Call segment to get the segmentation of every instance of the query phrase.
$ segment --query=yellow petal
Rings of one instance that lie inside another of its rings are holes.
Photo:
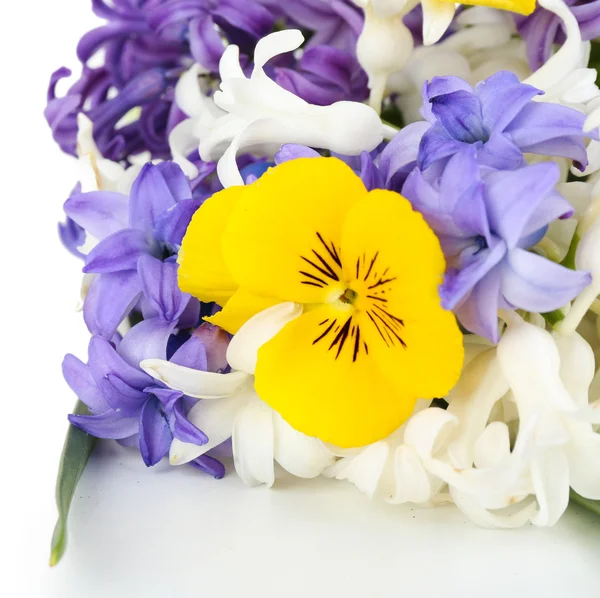
[[[402,301],[403,306],[408,300],[416,307],[428,308],[430,303],[439,304],[438,286],[442,283],[445,269],[445,260],[439,241],[420,213],[414,211],[409,201],[395,192],[383,190],[373,190],[352,208],[345,219],[341,245],[345,277],[352,290],[356,291],[361,299],[357,305],[359,309],[368,297],[377,297],[378,303]]]
[[[205,320],[213,324],[222,328],[231,334],[235,334],[243,324],[256,314],[280,302],[274,299],[262,297],[249,292],[245,289],[239,288],[226,303],[221,311],[210,317],[206,317]]]
[[[340,340],[331,348],[332,341],[340,334],[353,311],[343,306],[323,306],[306,313],[286,325],[281,332],[259,349],[255,383],[255,387],[260,397],[275,410],[295,429],[309,436],[314,436],[343,448],[362,446],[386,437],[401,425],[412,413],[416,399],[415,395],[402,394],[391,384],[375,362],[363,353],[353,362],[352,356],[356,339],[347,337],[338,355]]]
[[[467,5],[485,6],[513,12],[525,15],[531,14],[536,9],[536,0],[466,0],[461,3]],[[443,0],[449,3],[454,3],[453,0]]]
[[[179,266],[178,275],[179,285],[182,290],[206,302],[215,301],[222,306],[235,292],[238,286],[227,269],[222,252],[222,238],[224,229],[231,214],[244,192],[245,187],[230,187],[214,195],[205,201],[194,215],[184,237],[178,258]]]
[[[369,356],[376,362],[390,383],[401,392],[415,395],[419,398],[428,399],[443,397],[453,388],[459,378],[464,358],[463,340],[454,315],[438,306],[427,314],[413,315],[407,312],[402,320],[403,324],[393,331],[393,324],[385,315],[382,320],[388,320],[390,327],[386,330],[381,320],[375,318],[375,323],[363,311],[354,319],[368,348]]]
[[[354,319],[369,353],[392,384],[401,391],[423,398],[443,397],[454,385],[460,374],[464,354],[462,336],[453,314],[440,307],[439,290],[445,268],[445,261],[438,239],[419,213],[415,212],[405,198],[391,191],[375,190],[355,205],[346,218],[342,239],[342,252],[346,276],[352,279],[349,286],[356,294],[354,305],[357,311]]]
[[[282,164],[270,170],[246,190],[229,221],[223,237],[223,251],[228,268],[239,285],[259,295],[273,297],[281,301],[292,301],[300,303],[320,303],[343,292],[339,251],[344,216],[355,202],[366,195],[366,189],[358,176],[344,163],[334,158],[303,158]]]

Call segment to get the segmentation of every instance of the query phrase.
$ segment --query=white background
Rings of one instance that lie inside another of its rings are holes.
[[[84,477],[74,501],[66,560],[52,571],[47,568],[49,542],[54,522],[54,478],[66,426],[66,416],[75,400],[62,378],[60,364],[67,351],[85,358],[88,337],[76,308],[80,263],[62,250],[55,225],[62,218],[61,207],[75,181],[75,165],[55,147],[42,115],[48,75],[62,64],[76,68],[75,47],[80,35],[95,24],[88,0],[13,0],[4,4],[0,19],[1,101],[0,123],[2,267],[0,271],[1,323],[1,396],[2,404],[0,471],[0,581],[3,597],[75,598],[126,597],[164,598],[260,596],[373,597],[383,596],[488,597],[500,596],[597,597],[600,592],[600,522],[575,508],[554,528],[542,531],[530,527],[514,532],[492,532],[474,527],[454,508],[428,511],[371,503],[347,483],[305,482],[296,487],[285,481],[272,491],[245,489],[233,474],[219,483],[186,468],[171,472],[166,465],[146,471],[137,456],[111,445],[103,446]]]
[[[80,34],[95,25],[90,0],[17,0],[3,3],[0,21],[0,126],[1,176],[0,209],[2,264],[0,271],[1,388],[2,412],[1,430],[0,525],[0,584],[9,584],[2,597],[43,596],[39,584],[47,567],[48,545],[55,515],[53,500],[53,481],[66,427],[65,415],[73,406],[74,398],[61,377],[61,358],[69,351],[85,358],[87,340],[80,316],[74,309],[77,302],[80,264],[63,250],[57,236],[57,221],[62,220],[61,207],[75,181],[74,162],[59,152],[42,115],[46,100],[46,88],[50,73],[62,65],[77,67],[75,48]]]

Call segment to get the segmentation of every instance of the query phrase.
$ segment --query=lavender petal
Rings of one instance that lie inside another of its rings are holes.
[[[89,366],[73,355],[69,354],[63,359],[62,370],[64,378],[71,389],[80,400],[89,408],[92,413],[102,413],[108,410],[109,406],[105,400],[92,375]]]
[[[170,428],[166,419],[160,410],[160,405],[158,399],[152,397],[147,400],[142,409],[139,421],[139,433],[140,449],[144,463],[148,466],[154,466],[164,458],[169,450],[173,437]]]
[[[173,332],[175,328],[175,324],[154,317],[153,319],[145,320],[136,325],[125,335],[118,348],[119,355],[131,366],[136,368],[139,367],[140,362],[146,359],[159,359],[166,360],[167,354],[167,343],[170,336]]]
[[[84,320],[91,334],[101,336],[107,339],[111,339],[121,323],[137,303],[141,294],[141,284],[137,271],[123,271],[96,276],[91,284],[86,297],[83,310]]]
[[[102,274],[134,270],[137,266],[140,256],[150,253],[151,247],[148,238],[143,231],[132,229],[123,229],[107,237],[95,246],[88,254],[83,272],[88,273]]]
[[[69,422],[91,435],[99,438],[116,439],[123,439],[137,433],[139,424],[139,418],[124,418],[114,411],[111,410],[101,414],[88,416],[71,414],[68,416]]]
[[[119,231],[128,227],[128,197],[120,193],[104,191],[91,192],[71,195],[64,205],[64,209],[67,215],[96,239],[101,240]]]
[[[563,307],[591,283],[591,277],[588,272],[574,271],[557,264],[533,253],[519,249],[515,249],[509,253],[508,261],[503,269],[501,292],[505,299],[512,304],[528,311],[539,312],[547,312]]]

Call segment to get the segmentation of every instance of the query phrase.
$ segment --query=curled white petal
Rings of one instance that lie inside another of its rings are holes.
[[[583,497],[595,500],[600,500],[600,435],[594,432],[589,424],[579,424],[577,428],[573,430],[572,439],[566,449],[566,454],[569,464],[569,478],[571,487]]]
[[[315,438],[307,436],[291,427],[278,413],[274,412],[273,416],[275,435],[275,460],[287,471],[296,477],[305,478],[313,478],[321,474],[324,469],[332,465],[336,457],[326,448],[322,442]]]
[[[542,452],[534,459],[531,469],[533,483],[539,508],[531,521],[538,526],[550,526],[555,524],[567,508],[569,499],[569,470],[568,463],[565,453],[560,448],[556,447]]]
[[[198,143],[194,136],[194,128],[195,124],[193,120],[189,119],[177,124],[172,130],[169,135],[169,144],[173,160],[183,171],[188,178],[193,179],[198,175],[198,170],[196,166],[186,158],[193,150],[197,148]]]
[[[423,0],[422,4],[423,12],[423,43],[427,46],[437,43],[447,30],[454,17],[455,11],[455,7],[454,3],[441,0]]]
[[[391,496],[386,497],[389,503],[398,504],[409,502],[416,503],[425,503],[431,500],[433,491],[430,476],[424,467],[421,459],[414,447],[407,444],[403,444],[396,448],[394,455],[393,470],[395,487],[394,492]]]
[[[474,460],[475,443],[488,421],[493,407],[509,390],[509,386],[498,364],[496,353],[495,349],[489,349],[480,353],[464,370],[458,383],[450,394],[451,401],[448,410],[458,418],[459,424],[455,439],[451,442],[448,448],[448,454],[454,463],[460,467],[470,467]]]
[[[234,370],[238,370],[254,375],[257,359],[258,349],[264,344],[280,332],[285,325],[298,317],[302,314],[302,306],[296,303],[286,302],[268,308],[257,314],[244,323],[230,342],[227,351],[227,361]]]
[[[234,461],[236,471],[241,479],[249,486],[265,485],[270,488],[275,481],[274,466],[274,441],[273,410],[255,396],[249,400],[238,410],[233,423],[232,442]]]
[[[504,376],[509,383],[519,407],[519,413],[522,420],[527,419],[541,404],[568,411],[576,411],[576,406],[560,379],[560,355],[551,334],[544,330],[526,322],[519,318],[505,332],[498,346],[498,360]]]
[[[541,67],[523,82],[546,91],[569,76],[580,63],[583,51],[581,35],[578,22],[568,6],[561,0],[538,0],[540,6],[557,15],[563,22],[563,26],[566,32],[566,41],[556,53]]]
[[[510,440],[508,426],[503,422],[491,422],[485,429],[477,441],[474,448],[474,463],[477,468],[495,467],[500,465],[505,458],[510,454]]]
[[[258,41],[255,51],[254,58],[255,70],[254,68],[253,77],[257,74],[263,74],[262,68],[270,59],[278,55],[290,52],[300,47],[304,40],[303,34],[298,30],[284,30],[273,33]]]
[[[252,382],[252,377],[245,372],[235,371],[225,374],[201,371],[172,363],[164,360],[154,359],[148,359],[141,362],[140,366],[145,372],[173,389],[178,390],[191,397],[206,399],[220,399],[234,394]]]
[[[187,417],[189,421],[204,432],[208,438],[208,442],[200,446],[182,441],[176,438],[172,442],[170,449],[170,464],[175,465],[180,465],[190,462],[228,439],[232,436],[234,421],[239,411],[249,399],[248,395],[239,393],[216,401],[200,401],[192,407]]]
[[[200,76],[206,73],[206,70],[198,64],[194,64],[181,76],[175,88],[175,101],[178,107],[188,116],[192,117],[201,115],[205,108],[205,104],[209,101],[206,95],[206,90],[202,85],[198,85]]]
[[[380,441],[366,447],[355,455],[341,460],[329,468],[325,473],[329,477],[334,477],[339,480],[347,480],[356,485],[358,489],[370,497],[373,497],[377,491],[382,475],[390,454],[390,446],[384,441]]]
[[[446,443],[444,441],[452,434],[458,423],[457,417],[449,411],[438,408],[429,408],[416,413],[409,421],[406,426],[404,436],[404,442],[412,446],[422,459],[431,459],[436,451],[436,446]]]
[[[567,336],[557,334],[553,335],[559,353],[560,361],[559,375],[565,387],[579,408],[587,407],[589,400],[588,394],[590,386],[595,374],[595,361],[593,351],[589,344],[578,333]]]
[[[482,527],[512,529],[521,527],[530,521],[536,511],[536,503],[533,501],[524,504],[521,508],[514,512],[500,513],[489,510],[477,503],[473,496],[463,493],[456,489],[451,489],[451,496],[457,506],[474,522]]]

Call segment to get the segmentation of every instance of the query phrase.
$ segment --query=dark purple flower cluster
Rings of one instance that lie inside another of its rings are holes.
[[[356,39],[362,27],[362,13],[348,0],[286,0],[279,2],[259,0],[92,0],[93,11],[107,23],[83,35],[77,50],[83,73],[62,98],[56,95],[56,86],[60,80],[71,75],[71,71],[62,67],[51,76],[45,115],[56,141],[65,153],[76,154],[77,116],[82,111],[94,122],[94,138],[102,155],[109,160],[128,162],[130,157],[148,151],[152,158],[169,159],[168,133],[185,117],[174,103],[174,88],[182,72],[196,61],[209,73],[215,73],[226,44],[237,44],[243,56],[252,56],[256,42],[273,30],[277,23],[305,28],[313,34],[300,60],[288,56],[282,64],[272,65],[269,73],[284,87],[315,104],[329,104],[342,99],[364,100],[367,96],[367,79],[354,54]],[[99,66],[91,66],[100,53],[104,56]]]

